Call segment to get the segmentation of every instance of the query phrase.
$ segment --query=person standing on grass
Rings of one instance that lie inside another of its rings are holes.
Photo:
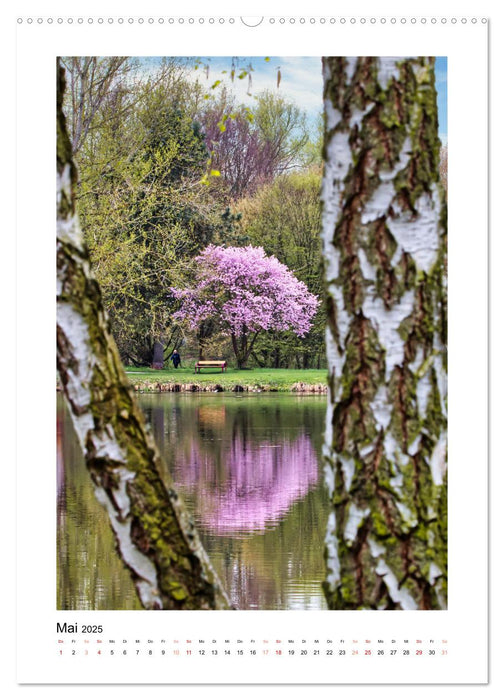
[[[170,357],[170,359],[173,363],[175,369],[177,369],[180,364],[181,366],[181,359],[179,354],[177,350],[175,349]]]

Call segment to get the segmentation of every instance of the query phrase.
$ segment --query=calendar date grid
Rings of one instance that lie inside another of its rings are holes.
[[[273,658],[334,657],[339,659],[357,657],[410,657],[414,658],[448,656],[448,639],[416,638],[370,638],[366,637],[300,638],[255,637],[231,638],[162,637],[164,638],[104,637],[99,638],[79,637],[57,638],[57,654],[61,657],[86,657],[132,658],[145,657],[178,659],[187,658],[199,659],[246,658]]]

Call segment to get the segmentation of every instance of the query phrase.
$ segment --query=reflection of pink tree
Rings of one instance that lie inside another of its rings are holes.
[[[266,441],[255,443],[247,441],[237,434],[229,449],[221,456],[220,469],[217,469],[217,459],[208,454],[202,455],[194,442],[188,463],[181,468],[178,475],[181,485],[196,492],[198,517],[205,528],[215,534],[228,535],[237,532],[264,531],[283,518],[294,502],[304,497],[318,481],[317,457],[309,437],[303,433],[293,440],[280,440],[276,445]]]

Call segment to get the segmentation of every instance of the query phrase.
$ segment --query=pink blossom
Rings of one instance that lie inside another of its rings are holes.
[[[183,290],[173,289],[173,295],[182,302],[180,309],[175,315],[176,320],[186,320],[194,330],[205,319],[213,319],[220,329],[234,336],[242,337],[264,330],[290,330],[302,337],[309,331],[312,319],[320,302],[316,296],[310,293],[305,283],[298,280],[286,266],[273,256],[267,256],[262,247],[227,247],[209,245],[196,259],[197,264],[194,285]]]

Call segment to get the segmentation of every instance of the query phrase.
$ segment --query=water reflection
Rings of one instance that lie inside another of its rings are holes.
[[[130,576],[115,551],[115,544],[106,513],[95,498],[92,482],[86,469],[79,444],[73,430],[69,414],[63,404],[62,398],[58,395],[57,414],[57,609],[65,610],[141,609]]]
[[[202,454],[198,443],[194,443],[188,460],[177,465],[178,484],[186,490],[194,490],[195,510],[200,514],[199,518],[205,529],[214,534],[232,534],[261,532],[275,527],[286,514],[296,500],[302,499],[317,482],[318,477],[317,458],[309,437],[302,433],[291,441],[286,439],[277,444],[262,440],[258,443],[247,441],[239,434],[233,434],[230,444],[219,443],[218,453],[214,455]],[[216,464],[220,467],[217,473]]]
[[[321,473],[320,459],[325,403],[324,397],[199,395],[164,394],[139,397],[176,487],[194,516],[204,544],[235,606],[241,609],[309,609],[326,607],[320,583],[324,577],[323,547],[328,511],[328,501]]]

